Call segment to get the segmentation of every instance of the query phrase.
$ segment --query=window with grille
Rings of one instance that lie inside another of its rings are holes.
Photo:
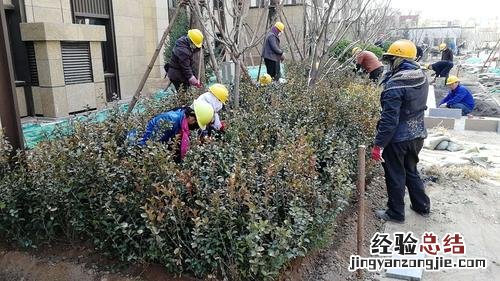
[[[265,7],[267,1],[265,0],[251,0],[250,3],[250,7]]]
[[[283,3],[283,5],[300,5],[304,3],[304,1],[302,0],[284,0]]]
[[[73,0],[71,1],[73,12],[75,17],[82,17],[103,18],[110,18],[110,9],[109,0]]]
[[[31,82],[31,86],[39,86],[38,72],[37,69],[36,57],[34,45],[34,42],[26,42],[26,47],[28,58],[28,64]]]
[[[89,83],[93,82],[92,63],[91,64],[90,46],[89,42],[61,42],[62,58],[65,83],[67,85],[76,84]]]
[[[251,0],[250,3],[250,7],[256,8],[259,7],[265,7],[265,5],[270,1],[266,0]],[[302,5],[304,2],[304,0],[283,0],[282,3],[282,4],[286,6],[297,5]]]

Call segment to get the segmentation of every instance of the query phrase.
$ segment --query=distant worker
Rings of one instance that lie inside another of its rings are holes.
[[[213,121],[210,125],[210,127],[218,131],[224,131],[225,127],[225,122],[221,121],[218,112],[222,110],[223,106],[228,103],[229,97],[229,92],[225,85],[219,84],[214,84],[209,87],[209,91],[199,96],[197,100],[206,102],[211,105],[214,110],[214,116]]]
[[[272,77],[270,75],[266,73],[267,74],[265,74],[261,76],[260,75],[259,81],[259,85],[262,86],[266,86],[272,83]]]
[[[435,73],[436,77],[443,77],[447,79],[451,70],[454,66],[453,61],[453,54],[452,50],[449,49],[445,43],[441,43],[438,49],[442,52],[442,56],[441,60],[433,64],[428,64],[424,67],[427,69],[433,70]],[[434,79],[433,83],[436,80]]]
[[[470,91],[464,86],[460,85],[460,81],[457,76],[450,75],[447,81],[446,85],[449,87],[450,91],[446,97],[442,100],[440,102],[438,106],[443,108],[447,108],[462,109],[462,116],[466,116],[473,111],[475,104],[474,99]]]
[[[384,55],[382,59],[389,64],[390,70],[383,79],[382,84],[384,88],[381,94],[381,104],[382,110],[372,151],[372,160],[381,161],[384,169],[388,195],[387,210],[376,210],[376,216],[383,220],[403,223],[405,219],[405,185],[408,189],[412,210],[423,216],[428,216],[430,211],[430,200],[424,190],[424,186],[417,169],[418,155],[428,134],[424,125],[424,113],[426,107],[429,85],[427,77],[418,64],[414,61],[416,57],[416,46],[410,40],[398,40],[392,44]]]
[[[183,160],[190,146],[190,130],[200,129],[204,130],[208,124],[212,121],[214,114],[214,110],[211,105],[203,101],[195,100],[191,107],[182,107],[173,109],[167,112],[161,113],[152,118],[148,123],[143,136],[138,143],[140,145],[146,145],[148,141],[155,141],[166,144],[170,146],[175,144],[175,138],[179,139],[179,147],[170,147],[176,151],[176,162],[179,162]]]
[[[356,57],[356,71],[358,71],[362,68],[365,72],[369,74],[369,79],[374,82],[378,82],[380,78],[384,71],[384,66],[379,60],[377,56],[372,52],[365,50],[363,51],[360,47],[356,47],[352,49],[352,55]]]
[[[173,49],[170,61],[165,67],[168,76],[170,80],[175,87],[177,91],[183,90],[186,91],[190,85],[198,88],[202,87],[199,78],[195,76],[195,62],[193,58],[196,53],[200,52],[203,42],[204,37],[201,31],[197,29],[192,29],[188,31],[187,36],[182,36],[177,40]]]
[[[266,66],[267,72],[273,79],[274,81],[278,81],[281,76],[281,67],[280,62],[284,60],[284,54],[280,46],[280,40],[279,38],[284,30],[285,27],[283,23],[279,22],[275,22],[277,23],[272,27],[265,40],[262,54]]]
[[[448,47],[446,43],[442,43],[439,45],[439,49],[442,53],[441,61],[448,61],[453,62],[453,51]]]

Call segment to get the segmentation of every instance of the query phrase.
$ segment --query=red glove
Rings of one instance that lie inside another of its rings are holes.
[[[383,161],[382,154],[382,148],[378,146],[374,146],[372,149],[371,154],[371,158],[376,161]]]
[[[203,87],[201,82],[199,80],[198,83],[195,85],[194,86],[195,88],[200,89]]]
[[[227,128],[227,123],[226,125],[225,121],[221,121],[221,126],[219,130],[219,131],[224,132]]]
[[[201,87],[201,83],[195,76],[191,76],[189,80],[188,80],[190,84],[191,85],[197,88],[200,88]]]

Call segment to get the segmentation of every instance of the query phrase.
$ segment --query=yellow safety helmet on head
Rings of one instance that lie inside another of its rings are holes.
[[[204,36],[202,32],[198,29],[192,29],[188,31],[188,37],[191,41],[197,48],[201,48],[203,43]]]
[[[384,56],[391,56],[409,59],[413,60],[416,58],[417,50],[415,45],[412,41],[403,39],[399,40],[398,40],[391,44],[386,53],[384,53]]]
[[[263,86],[269,85],[272,81],[272,77],[268,74],[263,74],[265,75],[260,76],[259,81],[260,85]]]
[[[451,75],[447,78],[446,85],[450,85],[457,82],[461,82],[460,81],[458,77],[454,75]]]
[[[441,43],[439,46],[439,50],[442,51],[443,51],[447,48],[447,44],[445,43]]]
[[[213,119],[214,115],[214,110],[212,106],[208,103],[204,101],[199,100],[195,100],[193,103],[193,107],[197,121],[198,125],[199,125],[200,129],[205,130],[207,125],[210,124]]]
[[[229,98],[229,93],[228,89],[224,85],[216,83],[209,87],[209,91],[221,102],[224,104],[225,104],[228,102]]]
[[[352,55],[358,54],[357,53],[362,51],[363,50],[359,47],[354,47],[352,50]]]
[[[283,31],[285,27],[285,25],[281,22],[277,22],[276,21],[275,26],[280,32],[284,32]]]

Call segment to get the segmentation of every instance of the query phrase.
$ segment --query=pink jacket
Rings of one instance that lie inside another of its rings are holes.
[[[181,159],[184,159],[190,146],[190,133],[189,126],[187,120],[187,118],[183,118],[181,125],[181,129],[180,132],[181,136],[180,145],[180,155]]]

